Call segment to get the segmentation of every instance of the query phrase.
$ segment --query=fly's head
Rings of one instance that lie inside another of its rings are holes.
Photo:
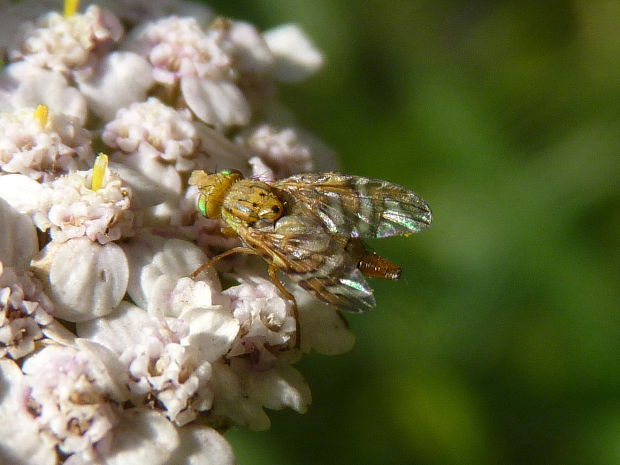
[[[236,170],[229,169],[210,174],[201,170],[192,171],[188,184],[197,186],[200,193],[198,200],[198,208],[201,214],[206,217],[212,219],[217,219],[221,217],[221,210],[225,199],[234,184],[243,178],[242,174]]]

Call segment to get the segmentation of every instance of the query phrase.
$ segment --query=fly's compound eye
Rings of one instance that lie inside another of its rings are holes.
[[[206,217],[209,217],[208,212],[208,203],[207,196],[203,194],[201,194],[198,199],[198,208],[201,214]]]
[[[235,169],[224,169],[226,170],[222,170],[218,173],[229,176],[234,174],[242,176],[242,174],[239,170]]]

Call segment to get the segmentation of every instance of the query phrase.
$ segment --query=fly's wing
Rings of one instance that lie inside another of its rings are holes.
[[[286,215],[278,220],[274,225],[264,228],[244,227],[239,231],[242,238],[247,244],[258,252],[268,261],[284,272],[302,287],[323,301],[341,310],[360,313],[372,309],[375,305],[373,292],[345,249],[346,238],[335,236],[329,233],[318,219],[305,215]]]
[[[331,173],[320,173],[316,174],[300,174],[275,182],[273,186],[296,199],[298,204],[307,206],[315,216],[319,217],[330,233],[345,236],[365,238],[376,237],[385,237],[415,233],[427,228],[432,224],[432,214],[430,208],[422,198],[413,192],[401,186],[381,180]]]

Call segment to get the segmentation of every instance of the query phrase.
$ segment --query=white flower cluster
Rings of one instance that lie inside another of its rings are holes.
[[[9,61],[0,72],[0,416],[11,421],[0,421],[0,463],[53,465],[210,464],[234,464],[234,454],[222,434],[234,424],[260,430],[271,426],[265,409],[291,408],[304,413],[311,400],[309,387],[294,365],[304,353],[338,354],[351,349],[354,340],[343,319],[333,310],[299,291],[298,311],[267,276],[266,267],[259,259],[236,256],[219,264],[223,279],[212,266],[194,280],[189,276],[212,256],[237,245],[239,240],[222,232],[220,223],[196,213],[196,187],[186,187],[191,171],[233,168],[260,178],[275,179],[295,173],[334,167],[334,155],[316,139],[292,125],[290,115],[277,100],[277,82],[304,80],[322,65],[322,56],[298,27],[290,24],[262,33],[250,24],[216,17],[206,7],[174,0],[140,1],[103,1],[80,12],[49,12],[47,2],[25,0],[6,9],[0,35],[0,49]],[[93,146],[109,154],[96,157]]]
[[[91,147],[91,137],[89,131],[83,128],[75,118],[69,115],[58,113],[52,114],[43,124],[35,118],[35,113],[31,110],[21,110],[11,113],[4,113],[0,115],[0,168],[3,172],[24,174],[38,181],[49,181],[62,174],[85,168],[92,164],[94,157]]]

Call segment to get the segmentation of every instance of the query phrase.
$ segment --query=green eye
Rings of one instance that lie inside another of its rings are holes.
[[[207,212],[207,197],[203,194],[201,194],[198,200],[198,208],[200,212],[203,216],[208,217]]]
[[[242,176],[242,174],[239,170],[235,169],[224,169],[219,172],[219,174],[221,174],[225,176],[230,176],[235,174],[241,176]]]

